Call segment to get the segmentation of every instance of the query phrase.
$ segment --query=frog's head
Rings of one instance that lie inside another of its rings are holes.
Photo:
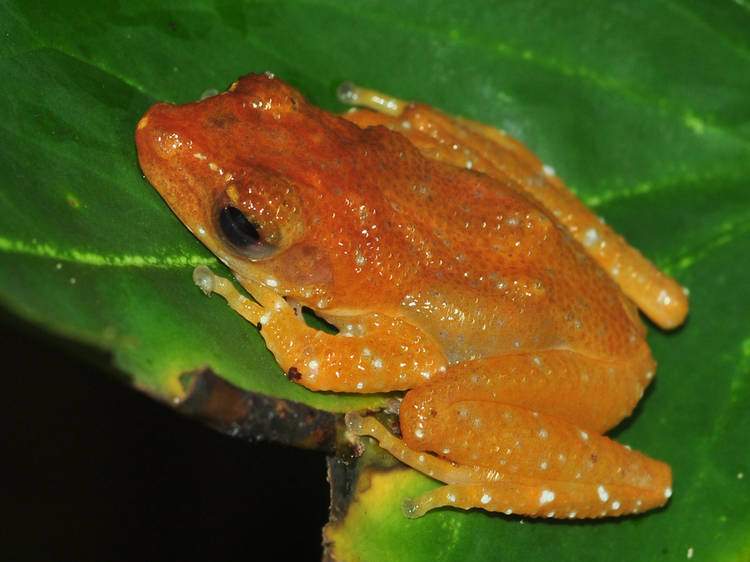
[[[363,131],[351,123],[313,107],[294,89],[268,75],[249,75],[237,81],[227,92],[189,105],[155,104],[140,121],[135,134],[139,160],[145,175],[187,227],[242,280],[254,279],[319,310],[317,303],[339,301],[343,307],[351,306],[347,301],[360,300],[367,281],[361,273],[363,256],[360,250],[363,214],[386,215],[376,194],[342,196],[340,188],[360,181],[362,172],[356,165],[357,154],[367,153],[367,141],[362,141]],[[369,153],[377,152],[377,141]]]

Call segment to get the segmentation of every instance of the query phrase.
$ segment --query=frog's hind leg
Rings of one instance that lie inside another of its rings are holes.
[[[409,103],[378,92],[346,83],[339,88],[339,98],[346,103],[366,107],[376,111],[356,110],[343,114],[345,118],[361,126],[383,125],[404,134],[426,157],[487,174],[493,178],[510,181],[519,190],[531,195],[562,223],[590,256],[655,323],[664,328],[673,328],[681,324],[687,315],[688,305],[686,291],[674,280],[665,274],[601,220],[568,189],[550,166],[544,165],[524,144],[495,128],[467,119],[450,116],[421,103]]]
[[[351,432],[376,438],[382,447],[409,466],[447,484],[403,503],[404,513],[410,517],[418,517],[435,507],[448,506],[466,509],[477,507],[485,510],[539,517],[572,518],[592,518],[637,513],[664,504],[671,495],[671,472],[668,466],[622,446],[600,435],[589,434],[573,426],[540,414],[516,408],[493,404],[495,416],[516,418],[516,423],[505,430],[510,437],[501,453],[508,456],[493,469],[477,464],[448,461],[426,452],[412,449],[395,437],[374,419],[350,414],[346,423]],[[457,415],[473,421],[487,414],[486,408],[476,402],[458,405]],[[537,450],[524,460],[536,463],[536,467],[520,466],[515,456],[534,442]],[[538,456],[538,450],[546,450],[549,455]],[[566,464],[575,471],[559,469]],[[457,432],[465,430],[459,422]],[[481,439],[474,447],[482,448]],[[546,458],[554,453],[555,458]]]
[[[630,413],[653,374],[654,363],[645,342],[623,358],[607,360],[565,350],[488,357],[450,366],[443,376],[408,391],[400,405],[400,423],[403,440],[398,440],[373,420],[348,424],[357,433],[373,436],[398,459],[424,473],[450,485],[436,490],[410,504],[410,513],[418,515],[441,504],[537,516],[570,517],[596,517],[634,513],[664,504],[671,493],[671,473],[669,467],[600,435]]]

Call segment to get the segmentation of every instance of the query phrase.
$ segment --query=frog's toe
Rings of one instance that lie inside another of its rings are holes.
[[[424,514],[424,510],[423,510],[418,502],[413,498],[407,498],[409,497],[403,499],[401,505],[402,511],[406,517],[411,518],[415,518],[419,517]]]
[[[214,287],[215,285],[214,280],[217,276],[205,265],[200,265],[195,268],[193,272],[193,282],[209,297],[214,291]]]
[[[206,265],[200,265],[193,270],[193,281],[206,295],[210,296],[214,293],[221,295],[233,309],[250,322],[257,325],[261,318],[264,312],[264,308],[243,295],[238,291],[230,281],[213,273]]]
[[[353,105],[366,107],[387,115],[396,117],[401,115],[407,104],[407,102],[371,89],[364,88],[350,82],[344,82],[337,88],[337,95],[340,101],[349,105]]]
[[[348,431],[356,435],[364,435],[367,433],[364,426],[363,417],[359,414],[355,412],[350,412],[345,415],[345,423]]]

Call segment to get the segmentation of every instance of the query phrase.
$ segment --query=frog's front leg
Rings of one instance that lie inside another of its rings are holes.
[[[444,377],[408,392],[401,406],[400,419],[403,441],[397,439],[371,418],[350,417],[349,428],[357,434],[374,436],[391,454],[418,470],[448,484],[405,504],[407,515],[418,516],[435,507],[446,505],[464,508],[477,507],[493,511],[560,518],[590,518],[635,513],[663,505],[671,494],[671,471],[667,465],[624,447],[600,434],[630,412],[649,376],[653,361],[647,354],[628,363],[591,359],[569,352],[555,350],[536,354],[495,357],[450,367]],[[609,394],[602,392],[612,380],[626,380]]]
[[[214,274],[205,266],[198,266],[193,276],[195,282],[206,294],[217,293],[224,297],[232,308],[249,321],[259,327],[261,335],[280,366],[292,380],[312,390],[327,390],[363,393],[403,390],[420,385],[445,371],[446,360],[441,350],[426,334],[402,319],[379,314],[362,315],[341,323],[339,334],[329,334],[308,326],[297,310],[271,289],[251,280],[242,280],[243,285],[250,291],[256,303],[239,293],[231,282]]]

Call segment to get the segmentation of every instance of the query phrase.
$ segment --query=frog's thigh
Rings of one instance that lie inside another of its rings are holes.
[[[518,187],[530,194],[561,222],[594,260],[649,317],[661,327],[672,328],[683,322],[689,306],[685,293],[679,284],[661,271],[606,224],[571,192],[548,166],[543,165],[522,143],[489,126],[465,119],[454,118],[452,123],[439,124],[450,118],[436,113],[431,131],[446,146],[462,147],[470,153],[475,169],[499,178],[509,175],[517,181]],[[462,154],[463,150],[453,150],[454,155]],[[425,109],[420,109],[420,114],[425,114]]]
[[[495,402],[522,407],[564,419],[589,431],[602,433],[614,426],[630,413],[640,399],[654,372],[655,364],[645,341],[630,349],[628,356],[613,360],[591,357],[569,350],[549,350],[540,352],[486,357],[472,361],[449,366],[445,374],[433,382],[414,388],[404,399],[401,411],[401,423],[406,441],[416,446],[414,432],[422,419],[436,420],[430,415],[431,409],[440,412],[457,401],[478,401]]]
[[[510,172],[523,190],[529,193],[562,223],[590,256],[653,321],[664,328],[672,328],[682,323],[687,313],[688,305],[686,294],[679,284],[660,270],[605,223],[568,189],[549,167],[545,166],[521,143],[487,126],[464,119],[457,119],[455,123],[481,135],[496,146],[494,153],[485,146],[484,159],[474,168],[496,177],[503,177],[503,172]],[[481,147],[483,143],[473,143],[472,150]],[[508,156],[509,152],[515,157],[512,161]]]

